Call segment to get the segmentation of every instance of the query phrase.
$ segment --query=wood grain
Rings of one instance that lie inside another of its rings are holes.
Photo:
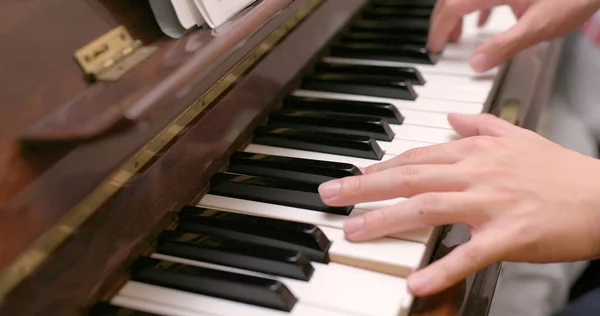
[[[43,83],[51,86],[50,90],[55,91],[53,98],[35,97],[35,93],[23,91],[13,94],[11,106],[0,109],[0,120],[19,122],[14,125],[0,125],[0,176],[4,183],[0,190],[0,269],[4,268],[24,249],[51,227],[90,192],[114,170],[166,126],[232,67],[245,54],[292,13],[294,8],[273,13],[288,6],[291,0],[275,0],[267,3],[267,10],[261,14],[251,14],[246,26],[243,13],[229,28],[213,32],[209,30],[197,32],[179,40],[162,39],[153,42],[160,50],[119,82],[108,84],[97,83],[84,89],[82,74],[70,56],[62,65],[64,72],[60,75],[64,80],[47,79]],[[90,108],[90,113],[98,113],[109,104],[133,99],[137,102],[131,106],[142,105],[152,105],[140,118],[140,122],[128,128],[115,130],[85,142],[61,142],[23,143],[20,139],[27,127],[57,109],[74,104]],[[97,30],[90,26],[87,35],[95,36],[117,24],[105,24],[107,11],[101,11],[103,7],[92,7],[100,25]],[[118,7],[117,1],[105,2],[113,10],[109,12],[121,16],[130,11]],[[77,5],[70,7],[63,7],[56,1],[56,7],[72,15],[81,14],[76,10],[85,10]],[[235,50],[230,47],[244,35],[248,44]],[[21,76],[29,78],[46,75],[32,71]],[[139,12],[134,10],[130,19],[135,19]],[[0,89],[8,89],[17,87],[0,85]],[[61,57],[66,51],[51,53]],[[263,32],[254,33],[261,24]],[[78,41],[71,46],[78,47],[82,41]],[[125,18],[110,20],[124,22]],[[64,42],[71,39],[64,34]],[[35,10],[45,9],[34,6]],[[40,85],[39,90],[47,89]],[[272,23],[264,23],[273,19]]]

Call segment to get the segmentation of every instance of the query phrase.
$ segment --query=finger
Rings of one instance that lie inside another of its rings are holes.
[[[488,0],[446,0],[439,10],[439,12],[431,24],[428,39],[428,49],[435,53],[439,52],[442,50],[450,35],[464,15],[468,14],[477,10],[487,9],[493,5],[492,1]]]
[[[462,137],[468,137],[480,135],[485,136],[522,136],[531,135],[531,131],[521,128],[495,116],[490,114],[469,115],[453,113],[448,115],[448,121],[455,131]]]
[[[347,177],[330,181],[319,185],[319,192],[322,200],[326,205],[335,206],[351,205],[357,203],[384,200],[400,197],[409,197],[427,191],[455,191],[465,189],[467,173],[462,172],[462,168],[450,165],[410,165],[390,169],[380,172],[357,176]]]
[[[471,60],[471,65],[474,70],[480,72],[486,71],[490,69],[506,62],[517,53],[529,47],[542,41],[548,37],[547,33],[551,28],[542,26],[547,18],[543,14],[555,15],[543,10],[541,12],[539,6],[535,8],[530,8],[522,14],[517,23],[506,31],[495,36],[488,40],[476,49]]]
[[[401,166],[425,164],[453,164],[463,159],[468,154],[461,150],[461,140],[453,142],[444,143],[410,149],[391,159],[375,164],[369,166],[363,170],[363,174],[369,174]]]
[[[484,208],[489,199],[481,194],[469,192],[436,192],[420,194],[394,205],[367,212],[359,216],[352,217],[345,222],[344,229],[347,239],[354,241],[365,241],[405,231],[426,227],[458,223],[479,223],[484,213],[477,211]]]
[[[434,9],[430,17],[430,30],[433,25],[434,21],[436,21],[439,15],[440,10],[444,7],[444,4],[446,0],[437,0]],[[427,45],[427,49],[434,53],[438,53],[439,51],[440,50],[434,51],[433,52],[430,40],[431,42],[431,30],[430,33],[428,37]]]
[[[450,35],[450,39],[448,39],[452,42],[457,42],[460,38],[462,33],[463,23],[463,19],[461,18],[456,25]]]
[[[493,263],[500,261],[510,246],[510,237],[502,232],[493,232],[489,232],[475,236],[468,242],[457,247],[447,255],[424,268],[411,274],[408,278],[408,282],[409,290],[416,296],[425,296],[437,293],[459,282],[464,279],[469,275]]]
[[[430,21],[433,22],[437,17],[440,11],[443,7],[446,0],[437,0],[432,13],[430,17]]]
[[[480,11],[477,24],[479,28],[481,28],[485,26],[488,21],[492,11],[490,10],[492,9],[485,9],[481,11]]]

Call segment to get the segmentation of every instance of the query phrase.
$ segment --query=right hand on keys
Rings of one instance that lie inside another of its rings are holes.
[[[465,116],[451,114],[449,121],[458,133],[466,138],[455,141],[411,150],[392,159],[368,167],[363,175],[334,180],[323,184],[320,188],[321,197],[326,204],[336,206],[401,197],[408,198],[398,204],[381,208],[347,220],[344,227],[347,238],[353,241],[366,241],[416,228],[459,223],[470,225],[472,236],[470,241],[456,248],[443,258],[412,274],[408,279],[410,289],[416,296],[428,295],[442,290],[464,279],[468,275],[497,261],[554,262],[592,259],[600,256],[600,161],[566,149],[528,130],[522,129],[490,115]]]
[[[600,0],[448,0],[438,0],[432,15],[428,42],[428,48],[433,52],[440,52],[448,41],[457,40],[460,35],[463,16],[476,11],[480,11],[480,25],[484,24],[494,6],[506,4],[511,7],[518,21],[512,28],[492,38],[477,48],[471,59],[471,65],[475,71],[484,71],[502,64],[520,51],[543,41],[550,40],[567,34],[590,18],[600,7]]]

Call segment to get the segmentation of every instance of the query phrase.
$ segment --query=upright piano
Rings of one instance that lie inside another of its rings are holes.
[[[451,141],[457,136],[446,121],[446,113],[491,113],[534,131],[554,76],[560,41],[546,42],[527,49],[503,65],[479,75],[469,68],[469,57],[478,44],[516,23],[509,9],[498,7],[485,27],[476,27],[477,13],[465,17],[461,40],[448,44],[441,54],[431,54],[425,47],[433,0],[257,0],[218,28],[196,28],[176,38],[164,35],[148,1],[116,1],[6,0],[0,11],[1,67],[0,154],[0,314],[10,316],[42,315],[297,316],[487,315],[492,300],[501,263],[484,268],[445,292],[428,297],[413,297],[405,287],[408,274],[440,258],[469,238],[469,228],[458,224],[404,232],[369,242],[354,243],[344,239],[343,219],[403,200],[401,198],[336,208],[323,205],[316,192],[319,182],[361,173],[361,167],[392,158],[412,148]]]

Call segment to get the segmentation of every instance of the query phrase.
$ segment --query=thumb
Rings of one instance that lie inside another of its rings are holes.
[[[417,296],[425,296],[435,294],[449,287],[466,278],[471,274],[489,265],[499,261],[508,250],[511,244],[506,241],[511,239],[510,233],[504,232],[495,232],[496,236],[490,232],[483,235],[474,237],[468,242],[457,247],[448,254],[424,268],[415,272],[408,277],[408,284],[410,292]],[[497,235],[502,235],[503,239],[496,238]],[[497,240],[506,240],[498,244]]]
[[[493,115],[489,114],[468,115],[464,114],[456,114],[452,113],[448,115],[448,122],[458,134],[463,137],[468,137],[481,135],[484,136],[516,136],[523,135],[529,131],[524,129],[523,129]]]

